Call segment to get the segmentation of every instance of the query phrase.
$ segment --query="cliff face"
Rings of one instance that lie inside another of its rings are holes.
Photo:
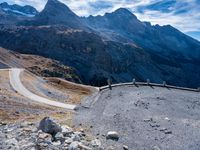
[[[162,82],[164,79],[167,83],[180,86],[197,87],[200,85],[200,43],[197,41],[187,36],[171,26],[151,26],[151,23],[142,22],[134,15],[130,11],[121,8],[112,13],[108,13],[103,16],[81,18],[76,15],[66,6],[56,0],[49,0],[43,11],[30,20],[23,21],[23,26],[11,26],[0,25],[0,46],[23,53],[34,54],[43,56],[57,60],[76,69],[83,83],[87,84],[98,85],[98,86],[106,84],[106,80],[111,77],[115,83],[131,81],[135,78],[140,81],[146,81],[147,78],[154,82]]]

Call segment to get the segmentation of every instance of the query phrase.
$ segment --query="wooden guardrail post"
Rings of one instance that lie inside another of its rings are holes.
[[[136,84],[136,79],[134,78],[132,82],[133,82],[133,86],[134,85]]]
[[[150,85],[150,79],[147,79],[147,85]]]
[[[108,85],[110,90],[112,90],[112,80],[109,78],[107,81]]]
[[[163,81],[163,85],[165,88],[166,85],[166,81]]]

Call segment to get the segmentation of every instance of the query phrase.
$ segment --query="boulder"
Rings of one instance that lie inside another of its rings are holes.
[[[109,139],[118,141],[119,139],[119,134],[115,131],[109,131],[107,134],[106,138]]]
[[[53,136],[55,136],[57,133],[62,131],[62,130],[59,124],[57,123],[52,119],[48,117],[46,117],[40,121],[39,126],[39,130],[42,130],[43,132],[51,134]]]
[[[128,146],[124,145],[123,146],[123,150],[128,150]]]

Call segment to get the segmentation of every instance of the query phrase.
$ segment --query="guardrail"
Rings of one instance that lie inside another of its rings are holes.
[[[173,89],[185,90],[186,91],[200,92],[200,88],[196,89],[188,88],[180,87],[169,85],[168,86],[164,80],[163,84],[151,83],[150,84],[149,79],[146,83],[144,82],[136,82],[133,80],[135,82],[121,83],[117,84],[113,84],[101,87],[98,89],[101,91],[108,89],[110,89],[110,87],[114,87],[127,86],[135,86],[133,85],[138,86],[148,86],[163,87]]]

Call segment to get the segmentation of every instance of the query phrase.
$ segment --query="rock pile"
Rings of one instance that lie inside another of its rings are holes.
[[[73,131],[73,129],[67,126],[62,126],[60,125],[50,118],[46,117],[40,122],[39,126],[38,130],[39,129],[37,137],[37,148],[40,149],[47,149],[58,150],[56,149],[63,150],[79,150],[79,149],[83,150],[102,149],[100,140],[96,139],[91,141],[87,140],[87,137],[83,129],[80,131]]]
[[[36,124],[26,122],[19,124],[10,125],[4,124],[0,124],[0,149],[19,150],[74,150],[98,150],[105,149],[102,146],[101,141],[92,137],[87,136],[83,129],[79,131],[75,131],[71,128],[67,126],[62,126],[52,119],[47,117],[46,117],[39,123],[39,127],[37,129]]]
[[[110,148],[103,143],[107,141],[107,142],[113,145],[113,142],[119,141],[119,135],[117,132],[113,131],[108,132],[101,141],[97,138],[90,136],[82,129],[76,130],[65,125],[60,125],[54,120],[48,117],[46,117],[40,121],[38,125],[34,123],[25,122],[17,124],[12,124],[0,123],[0,149],[7,150],[7,149],[12,150],[110,150],[116,148]],[[124,145],[121,149],[128,150],[128,147]]]

